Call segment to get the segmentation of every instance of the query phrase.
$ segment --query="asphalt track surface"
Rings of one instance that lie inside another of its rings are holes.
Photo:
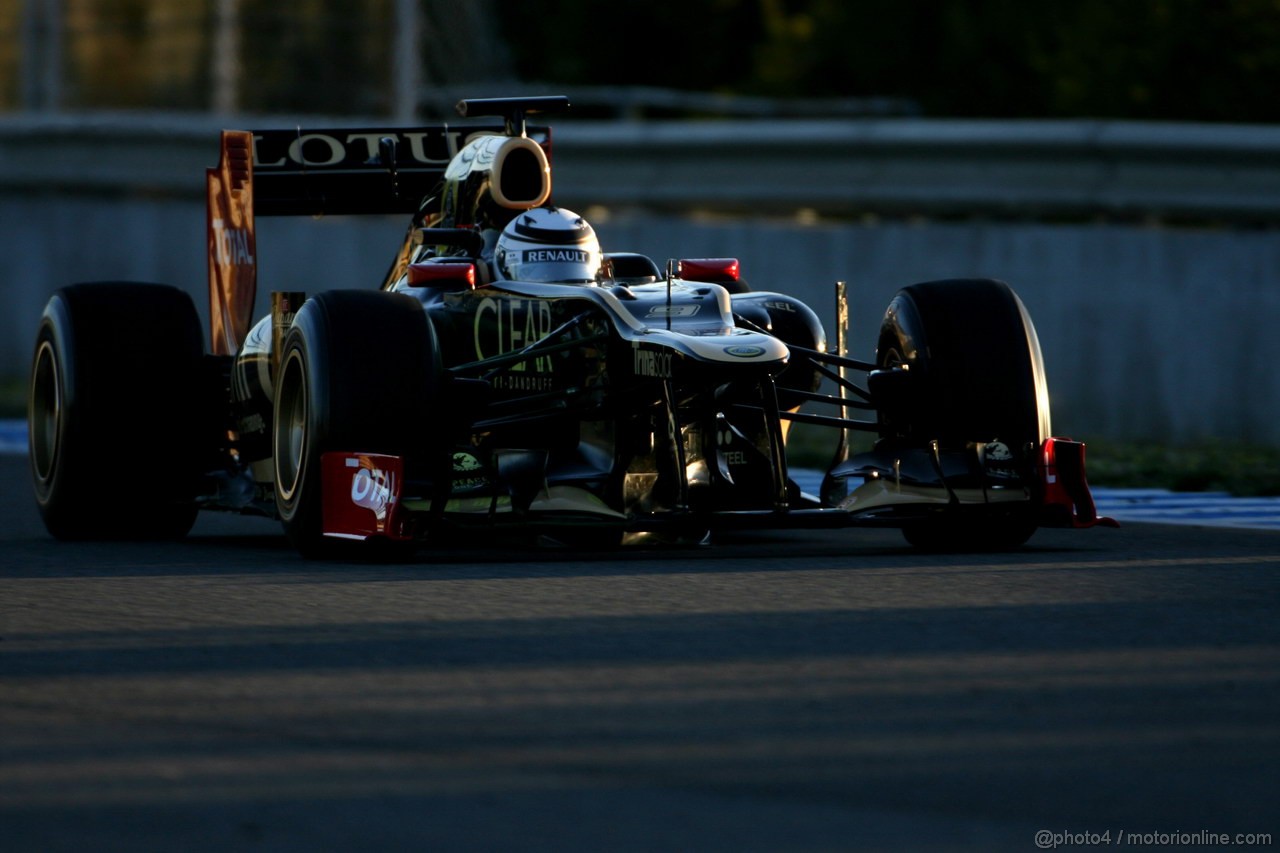
[[[908,551],[894,531],[744,533],[708,548],[606,554],[529,549],[491,542],[424,552],[415,564],[304,563],[269,522],[220,516],[204,518],[186,543],[61,544],[46,537],[31,503],[23,457],[0,457],[0,848],[6,851],[215,850],[1037,850],[1037,831],[1066,834],[1267,833],[1280,842],[1280,532],[1137,524],[1087,532],[1042,531],[1020,553],[935,557]]]

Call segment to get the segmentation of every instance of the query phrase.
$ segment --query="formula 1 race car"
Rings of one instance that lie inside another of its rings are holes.
[[[948,280],[910,285],[894,296],[882,321],[873,364],[846,357],[843,320],[833,348],[815,312],[792,296],[747,288],[735,259],[684,259],[661,264],[636,253],[602,253],[588,222],[551,203],[550,130],[526,124],[527,115],[568,108],[563,97],[463,100],[463,117],[501,117],[502,124],[356,130],[223,132],[220,165],[207,171],[211,354],[189,295],[171,286],[110,282],[73,285],[55,293],[44,312],[35,346],[29,408],[32,473],[42,520],[58,539],[185,536],[201,508],[276,517],[304,556],[324,556],[344,541],[398,554],[451,531],[511,531],[571,544],[700,543],[721,528],[895,526],[921,549],[987,549],[1020,546],[1040,526],[1088,527],[1099,523],[1084,474],[1084,445],[1051,435],[1044,367],[1032,322],[1015,292],[995,280]],[[410,213],[408,232],[379,289],[272,293],[270,314],[253,323],[256,277],[255,215]],[[815,496],[788,475],[787,428],[797,422],[829,427],[834,458]],[[849,452],[849,432],[863,431],[869,450]]]

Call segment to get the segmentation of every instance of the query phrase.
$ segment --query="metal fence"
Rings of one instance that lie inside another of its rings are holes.
[[[1280,127],[1107,121],[980,121],[907,118],[826,120],[667,122],[559,122],[555,130],[557,194],[574,203],[773,216],[805,211],[841,217],[882,215],[953,219],[981,217],[1042,221],[1123,220],[1260,225],[1280,224]],[[216,133],[229,119],[117,114],[0,117],[0,192],[50,191],[199,195],[203,169],[216,156]],[[234,122],[242,126],[355,125],[369,121],[245,117]]]

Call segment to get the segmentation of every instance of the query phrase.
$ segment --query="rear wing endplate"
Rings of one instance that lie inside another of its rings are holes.
[[[219,167],[207,169],[207,247],[210,307],[210,347],[215,355],[236,354],[250,326],[256,290],[256,250],[251,153],[253,137],[249,132],[223,131]]]

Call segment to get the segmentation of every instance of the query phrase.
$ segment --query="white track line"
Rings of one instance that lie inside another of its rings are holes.
[[[1222,493],[1193,492],[1177,493],[1154,489],[1125,489],[1092,487],[1098,514],[1124,521],[1280,530],[1280,497],[1238,498]],[[793,478],[804,492],[816,495],[820,488],[822,472],[809,469],[791,471]]]

